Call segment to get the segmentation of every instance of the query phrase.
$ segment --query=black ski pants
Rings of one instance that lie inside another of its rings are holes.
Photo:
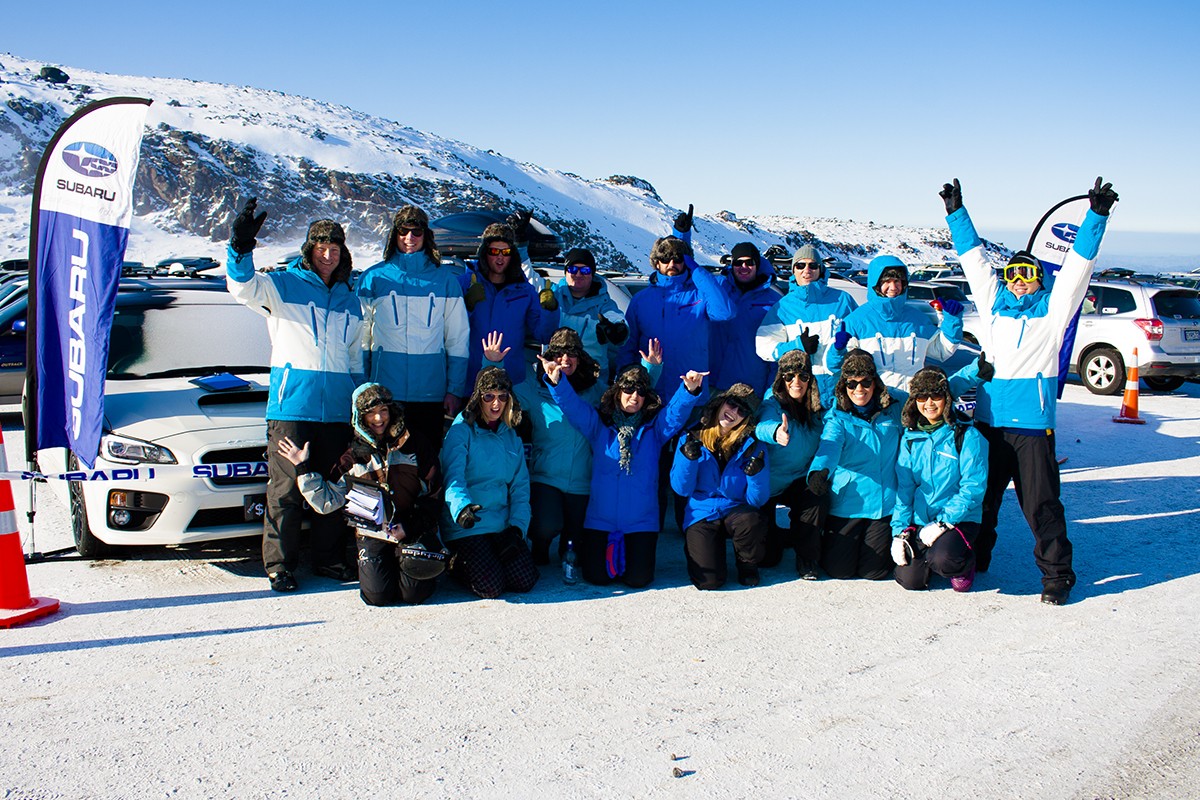
[[[568,539],[575,541],[577,554],[580,548],[589,496],[566,493],[554,487],[538,482],[530,482],[531,517],[529,535],[535,563],[548,565],[550,547],[555,537],[559,537],[558,552],[560,558],[565,553]]]
[[[821,566],[830,577],[837,579],[849,579],[857,577],[873,580],[883,580],[891,574],[894,563],[890,554],[892,537],[889,516],[879,520],[837,517],[830,515],[822,539],[822,551]]]
[[[992,551],[997,540],[998,517],[1003,498],[1010,481],[1014,484],[1017,498],[1035,540],[1033,552],[1036,563],[1042,573],[1044,586],[1058,585],[1070,588],[1076,583],[1076,577],[1072,568],[1073,548],[1068,538],[1064,507],[1060,499],[1060,478],[1053,430],[1045,436],[1019,434],[975,423],[989,443],[989,471],[980,532],[975,544],[977,569],[985,573],[990,565]]]
[[[975,555],[971,543],[978,537],[979,523],[961,522],[957,527],[946,531],[936,539],[931,547],[925,548],[915,536],[912,543],[917,551],[908,565],[895,567],[895,579],[903,588],[911,590],[925,590],[933,573],[949,578],[965,575],[975,569]]]
[[[726,539],[732,539],[735,557],[738,562],[756,567],[760,566],[766,554],[768,529],[766,515],[763,509],[747,506],[738,506],[721,518],[693,523],[685,530],[685,553],[689,578],[698,589],[709,590],[720,588],[727,581]]]
[[[801,560],[818,564],[821,553],[821,539],[828,508],[828,496],[817,497],[807,490],[806,478],[798,479],[788,486],[777,496],[772,498],[764,508],[768,523],[768,536],[766,546],[766,554],[761,566],[773,567],[780,563],[784,548],[794,548],[798,566]],[[783,505],[789,508],[789,528],[783,529],[778,526],[774,510],[777,505]]]
[[[607,570],[607,556],[608,532],[592,529],[584,529],[580,540],[576,544],[578,566],[585,581],[592,584],[604,586],[619,581],[632,588],[642,588],[654,581],[656,562],[656,551],[659,536],[658,532],[633,532],[624,535],[625,555],[625,571],[621,576],[609,577]]]
[[[308,469],[320,473],[327,481],[351,439],[351,427],[345,423],[326,423],[302,421],[267,420],[267,456],[268,472],[267,501],[264,515],[263,560],[267,575],[282,568],[294,572],[299,564],[302,521],[306,513],[311,518],[309,535],[312,566],[317,567],[340,567],[346,563],[350,533],[341,513],[322,515],[311,510],[296,485],[296,466],[278,453],[278,443],[285,435],[300,448],[308,441],[310,448]]]
[[[417,580],[404,573],[399,566],[398,547],[393,543],[357,534],[356,539],[358,551],[358,573],[361,599],[368,605],[385,606],[398,603],[414,605],[422,603],[433,595],[438,579]]]

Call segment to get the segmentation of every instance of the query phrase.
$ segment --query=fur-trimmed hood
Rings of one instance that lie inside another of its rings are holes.
[[[358,387],[354,392],[352,398],[352,415],[351,422],[355,438],[353,448],[356,461],[365,462],[370,456],[371,451],[386,450],[395,444],[405,431],[405,418],[403,406],[395,400],[390,390],[377,383],[367,383]],[[380,405],[385,405],[389,412],[389,426],[381,439],[376,439],[371,433],[364,419],[367,412]]]
[[[872,398],[878,409],[884,409],[892,404],[893,399],[879,377],[874,360],[870,353],[860,349],[855,349],[846,354],[834,391],[838,410],[853,413],[857,408],[847,395],[846,379],[870,377],[874,379],[875,390]]]

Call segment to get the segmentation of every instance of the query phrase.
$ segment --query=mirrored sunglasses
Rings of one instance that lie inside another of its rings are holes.
[[[491,403],[498,400],[503,403],[507,403],[510,397],[509,393],[505,392],[496,393],[492,392],[484,393],[481,399],[486,403]]]
[[[582,266],[576,266],[572,265],[565,268],[566,273],[573,275],[582,275],[586,276],[592,274],[592,267],[584,265]]]
[[[487,253],[492,256],[509,256],[513,252],[511,247],[489,247]]]

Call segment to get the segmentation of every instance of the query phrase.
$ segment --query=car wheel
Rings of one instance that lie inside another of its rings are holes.
[[[109,553],[109,546],[98,538],[92,533],[88,524],[82,489],[82,484],[78,481],[70,481],[68,485],[69,502],[72,530],[75,547],[79,555],[85,558],[99,558]],[[76,471],[80,468],[76,458],[72,453],[69,460],[69,471]]]
[[[1082,381],[1089,391],[1098,395],[1115,395],[1122,391],[1125,379],[1125,367],[1121,354],[1112,348],[1102,347],[1091,351],[1085,356],[1080,366],[1079,371]]]
[[[1155,391],[1164,392],[1169,392],[1180,388],[1185,383],[1184,378],[1175,376],[1164,376],[1162,377],[1147,377],[1143,378],[1148,388]]]

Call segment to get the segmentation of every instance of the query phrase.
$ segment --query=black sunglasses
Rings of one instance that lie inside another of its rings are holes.
[[[874,383],[874,379],[869,377],[858,380],[848,379],[846,382],[846,387],[850,390],[855,390],[860,387],[868,389],[872,387]]]

